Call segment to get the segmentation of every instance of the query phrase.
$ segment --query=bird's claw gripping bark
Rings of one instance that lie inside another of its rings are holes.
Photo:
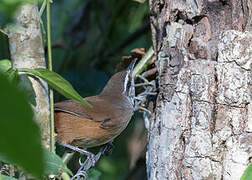
[[[147,100],[147,96],[155,96],[157,94],[156,89],[156,84],[154,80],[152,81],[148,81],[144,76],[140,75],[136,75],[136,77],[140,79],[143,82],[141,83],[135,84],[135,87],[143,87],[144,89],[144,91],[138,94],[134,99],[134,111],[141,110],[148,114],[152,114],[151,113],[149,110],[142,106]]]

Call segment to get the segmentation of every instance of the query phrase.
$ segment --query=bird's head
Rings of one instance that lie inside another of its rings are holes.
[[[132,105],[134,105],[135,89],[134,78],[132,74],[136,59],[134,59],[130,64],[126,70],[119,72],[113,75],[110,79],[107,84],[104,88],[101,94],[103,95],[107,95],[115,97],[125,97],[130,101]]]

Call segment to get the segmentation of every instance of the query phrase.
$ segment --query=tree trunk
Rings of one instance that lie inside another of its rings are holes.
[[[252,158],[252,106],[251,102],[252,74],[251,70],[252,54],[252,0],[221,0],[188,0],[184,1],[160,0],[150,0],[150,16],[154,49],[157,57],[158,71],[159,92],[156,103],[155,113],[149,123],[148,147],[147,152],[147,175],[149,179],[194,179],[222,179],[235,180],[239,179]]]
[[[9,29],[9,44],[11,56],[12,64],[13,68],[32,68],[30,69],[39,68],[46,68],[46,65],[44,55],[44,50],[43,46],[41,33],[40,28],[40,21],[37,4],[31,4],[27,3],[22,5],[16,16],[16,22],[14,26]],[[48,88],[47,84],[43,81],[36,78],[29,77],[32,83],[33,89],[35,93],[35,97],[36,105],[34,106],[34,110],[35,118],[38,122],[41,128],[41,134],[43,143],[45,148],[49,149],[50,142],[49,119],[49,109]]]

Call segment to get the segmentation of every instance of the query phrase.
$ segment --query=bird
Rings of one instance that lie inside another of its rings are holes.
[[[54,117],[56,137],[56,141],[60,144],[75,151],[79,152],[88,156],[90,156],[89,152],[84,149],[103,145],[110,142],[118,136],[126,128],[134,113],[134,105],[135,91],[134,78],[132,73],[136,60],[133,60],[126,70],[117,73],[112,76],[99,95],[84,98],[84,100],[91,104],[91,108],[72,100],[68,100],[57,103],[54,106]]]

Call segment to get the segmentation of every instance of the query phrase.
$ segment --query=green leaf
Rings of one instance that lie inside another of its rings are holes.
[[[4,60],[0,60],[0,73],[6,73],[8,70],[9,69],[11,68],[11,64],[10,60],[6,59],[2,59]]]
[[[17,69],[10,68],[3,74],[6,75],[10,82],[14,84],[15,85],[17,85],[20,90],[24,91],[26,95],[28,98],[29,103],[35,106],[36,106],[36,97],[31,81],[29,79],[27,74],[23,74],[19,75]]]
[[[26,95],[28,99],[29,103],[35,106],[36,106],[36,95],[33,88],[32,84],[27,74],[23,74],[19,75],[19,77],[18,88],[24,92],[25,92]]]
[[[31,69],[23,68],[18,70],[21,72],[25,72],[32,75],[37,76],[41,78],[45,81],[54,89],[63,95],[68,98],[70,98],[83,104],[89,107],[92,107],[92,105],[90,104],[81,97],[74,89],[71,84],[58,74],[50,70],[41,68],[33,69]]]
[[[1,86],[0,91],[0,115],[0,152],[2,157],[2,161],[6,159],[11,162],[22,167],[27,172],[37,177],[41,177],[43,173],[44,167],[42,150],[41,145],[39,128],[33,120],[33,114],[32,110],[25,97],[25,94],[7,80],[6,77],[0,74],[0,82]]]
[[[54,174],[59,176],[62,172],[65,172],[72,176],[73,175],[72,173],[63,162],[60,157],[53,153],[47,150],[44,150],[44,154],[45,168],[45,175],[47,175]]]
[[[72,172],[71,171],[62,160],[59,156],[45,149],[43,149],[43,159],[44,157],[45,166],[44,175],[47,176],[53,174],[59,176],[60,176],[62,172],[65,172],[72,176],[73,176]],[[0,160],[5,163],[12,164],[13,164],[7,157],[1,154],[0,155]]]
[[[14,163],[10,161],[5,155],[1,154],[1,151],[0,153],[0,161],[5,163],[12,164]]]
[[[143,3],[147,0],[133,0],[139,3]]]
[[[0,174],[0,180],[17,180],[17,179],[12,177]]]
[[[251,180],[252,178],[252,163],[250,164],[249,165],[244,172],[241,178],[241,180]]]
[[[101,172],[95,169],[90,169],[88,172],[88,180],[99,180],[100,175],[101,177]]]
[[[19,75],[17,70],[12,68],[10,68],[6,73],[8,80],[15,85],[18,85],[19,79]]]

